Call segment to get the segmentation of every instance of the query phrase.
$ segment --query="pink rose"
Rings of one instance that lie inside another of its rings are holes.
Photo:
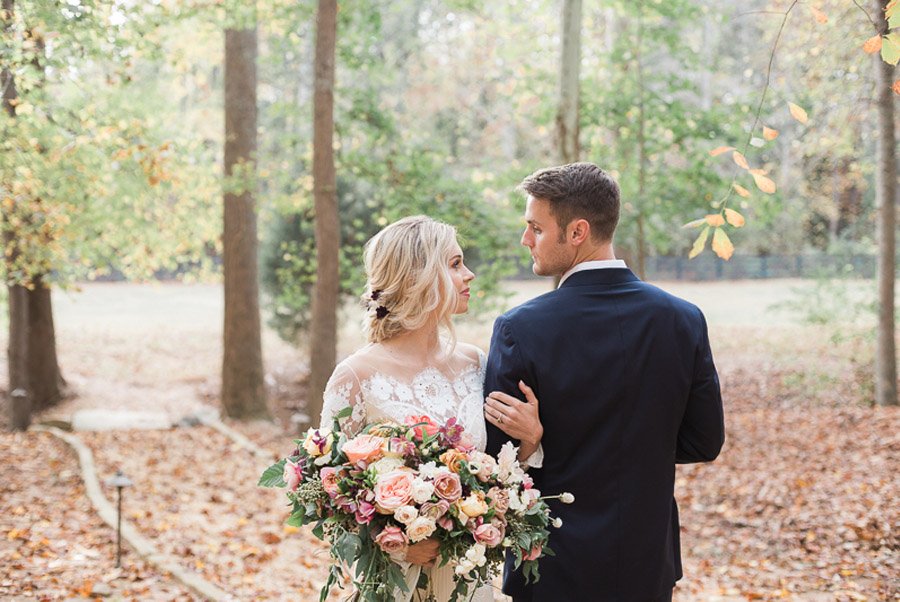
[[[287,485],[287,488],[292,491],[296,491],[303,479],[302,468],[299,464],[294,463],[289,460],[286,460],[284,465],[283,474],[283,479]]]
[[[406,418],[404,423],[408,426],[419,425],[412,429],[415,435],[416,440],[422,441],[425,436],[432,436],[438,433],[440,429],[438,425],[430,418],[424,415],[411,415]]]
[[[450,531],[454,530],[454,524],[453,520],[449,514],[445,514],[436,520],[436,524],[440,527],[446,531]]]
[[[319,472],[323,488],[328,495],[332,498],[338,495],[339,491],[338,486],[339,473],[337,468],[325,466]]]
[[[487,523],[479,526],[474,530],[473,534],[475,541],[483,544],[488,547],[495,547],[501,543],[504,535],[502,531],[492,524]]]
[[[434,520],[438,519],[446,514],[450,507],[450,504],[447,500],[441,499],[436,502],[427,502],[422,504],[420,508],[420,514]]]
[[[523,561],[536,560],[541,556],[542,552],[542,546],[538,545],[532,548],[529,552],[523,555]]]
[[[374,539],[375,543],[385,552],[389,554],[397,554],[405,551],[408,544],[408,538],[400,527],[394,526],[386,526]]]
[[[487,491],[487,496],[490,500],[491,506],[497,514],[503,515],[509,510],[509,493],[505,489],[498,487],[492,487]]]
[[[372,521],[376,512],[376,506],[365,500],[358,500],[355,515],[356,521],[361,524],[367,524]]]
[[[440,472],[435,477],[433,482],[435,490],[435,494],[440,498],[452,503],[458,500],[462,494],[462,490],[461,483],[457,474],[449,472]]]
[[[341,450],[347,457],[350,463],[355,464],[361,461],[369,463],[381,457],[382,453],[383,438],[378,437],[366,434],[360,434],[346,442]]]
[[[414,476],[411,472],[403,470],[394,470],[378,477],[374,487],[375,501],[379,511],[385,514],[391,514],[400,507],[408,504],[411,499]]]

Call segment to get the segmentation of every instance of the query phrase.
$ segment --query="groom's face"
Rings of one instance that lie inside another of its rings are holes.
[[[526,227],[521,239],[521,244],[529,248],[533,261],[533,272],[540,276],[551,276],[562,275],[571,265],[573,258],[574,251],[566,242],[565,234],[552,214],[549,201],[533,197],[529,195],[527,200],[525,213]]]

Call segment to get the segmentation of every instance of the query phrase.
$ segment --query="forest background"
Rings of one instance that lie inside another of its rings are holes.
[[[276,415],[288,431],[317,413],[317,396],[336,358],[339,309],[362,292],[361,246],[378,228],[406,214],[425,213],[456,225],[473,269],[481,321],[506,305],[503,280],[528,276],[528,254],[518,244],[523,203],[517,182],[539,167],[574,160],[592,160],[620,181],[624,206],[615,249],[635,270],[652,279],[652,260],[703,255],[687,264],[694,277],[715,277],[722,261],[785,256],[824,268],[799,274],[816,279],[783,303],[843,351],[851,408],[897,404],[893,313],[886,328],[884,243],[897,229],[884,215],[896,205],[896,168],[884,173],[883,71],[900,56],[900,36],[878,21],[893,3],[697,0],[601,2],[438,0],[324,2],[275,0],[264,4],[194,0],[3,0],[3,111],[0,164],[8,314],[7,408],[10,426],[26,423],[69,396],[91,396],[67,383],[58,363],[52,297],[100,281],[223,283],[225,291],[221,383],[209,400],[234,419]],[[272,392],[259,341],[267,326],[298,351],[304,363],[289,403]],[[896,513],[860,528],[881,534],[877,551],[896,549]],[[875,358],[888,346],[895,372],[887,379]],[[329,10],[333,18],[332,49],[319,31]],[[896,459],[896,438],[872,444]],[[890,290],[894,287],[896,251],[890,246]],[[880,579],[874,587],[884,596],[894,586]],[[878,256],[877,269],[863,260]]]

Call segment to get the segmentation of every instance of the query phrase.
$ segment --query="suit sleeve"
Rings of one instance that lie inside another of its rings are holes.
[[[721,450],[725,437],[724,414],[719,382],[710,347],[707,325],[702,313],[700,313],[700,337],[695,356],[693,379],[685,411],[678,431],[676,447],[676,463],[708,462],[715,459]]]
[[[485,398],[491,391],[500,391],[521,399],[522,395],[518,387],[518,381],[523,380],[527,381],[525,367],[521,359],[520,351],[512,335],[507,317],[501,316],[495,321],[485,370],[484,389]],[[487,434],[487,453],[497,456],[503,444],[512,439],[502,431],[493,425],[486,422]]]

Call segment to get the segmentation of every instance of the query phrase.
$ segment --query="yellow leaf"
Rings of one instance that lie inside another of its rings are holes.
[[[732,150],[734,150],[734,147],[728,146],[721,146],[709,151],[710,156],[714,157]]]
[[[886,18],[890,18],[896,10],[898,6],[898,0],[892,0],[888,4],[884,9]]]
[[[732,155],[734,162],[739,166],[745,169],[749,169],[749,165],[746,159],[743,154],[738,151],[734,151]]]
[[[695,219],[683,225],[682,228],[696,228],[701,226],[707,223],[705,216],[704,218]]]
[[[759,168],[755,168],[757,169],[752,169],[748,170],[750,174],[757,175],[767,175],[767,171],[763,169]]]
[[[808,116],[805,110],[799,106],[791,102],[788,102],[790,112],[793,118],[802,124],[806,124],[808,120]]]
[[[763,136],[766,141],[771,141],[777,138],[779,134],[778,130],[777,130],[764,126],[763,129]]]
[[[298,527],[291,525],[284,525],[283,529],[285,534],[292,535],[292,534],[296,534],[300,532],[300,530]]]
[[[724,217],[720,214],[710,214],[705,217],[706,223],[710,226],[716,227],[724,225],[725,221]]]
[[[817,22],[821,24],[825,24],[828,22],[828,18],[826,14],[822,11],[816,8],[817,7],[809,6]]]
[[[726,221],[733,226],[737,228],[744,226],[745,220],[743,216],[738,212],[728,208],[724,210]]]
[[[750,192],[745,188],[738,184],[734,183],[733,187],[736,193],[742,197],[746,198],[750,196]]]
[[[730,259],[734,251],[734,247],[724,230],[720,228],[715,228],[712,243],[712,250],[721,258],[726,261]]]
[[[709,226],[706,226],[701,232],[695,240],[693,244],[692,248],[689,254],[689,258],[692,259],[698,255],[702,252],[705,246],[708,236],[709,230]]]
[[[775,192],[777,188],[773,180],[763,175],[759,174],[753,174],[753,176],[756,186],[762,191],[768,194],[771,194]]]
[[[882,38],[879,34],[870,38],[863,44],[863,51],[869,54],[873,54],[880,51],[882,46]]]
[[[892,86],[892,89],[894,93],[900,95],[900,80],[896,80]]]

